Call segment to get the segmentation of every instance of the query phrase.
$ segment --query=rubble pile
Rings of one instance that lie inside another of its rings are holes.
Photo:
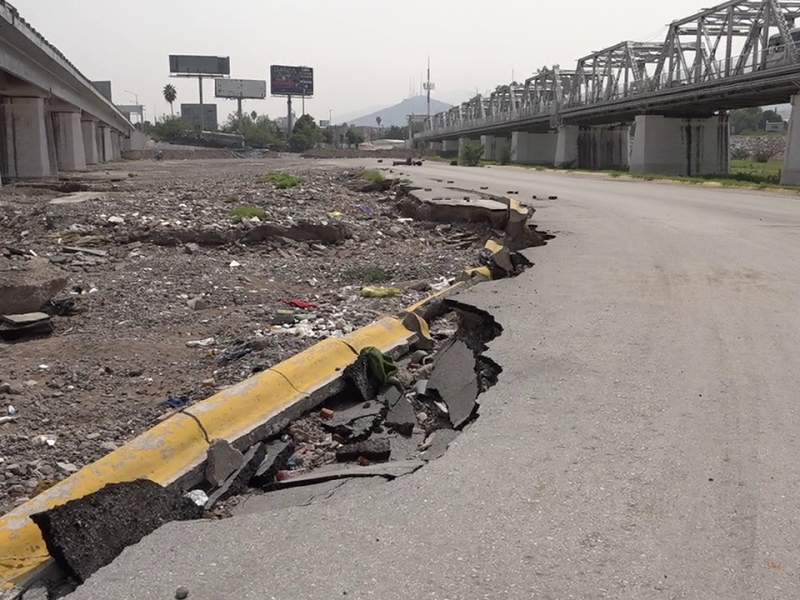
[[[447,284],[474,261],[485,242],[500,235],[485,223],[424,223],[396,213],[394,190],[364,191],[364,181],[339,167],[293,159],[118,163],[67,181],[30,185],[6,185],[0,192],[0,307],[0,387],[0,513],[4,512],[128,441],[177,409],[205,398],[291,356],[326,337],[344,335],[384,314],[392,314]],[[286,171],[300,181],[284,189],[258,180],[271,171]],[[328,421],[313,433],[334,439]],[[313,455],[329,458],[336,451],[315,448]]]

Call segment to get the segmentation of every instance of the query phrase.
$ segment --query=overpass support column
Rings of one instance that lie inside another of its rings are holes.
[[[122,156],[122,145],[121,134],[117,131],[112,131],[111,135],[112,137],[112,153],[113,159],[120,159]]]
[[[624,170],[628,169],[630,161],[630,127],[626,125],[608,126],[582,127],[578,135],[577,146],[577,167],[589,169],[619,169]]]
[[[98,147],[100,162],[108,162],[113,160],[112,133],[110,127],[101,123],[99,126],[99,147]]]
[[[428,145],[428,150],[434,152],[438,152],[442,151],[443,147],[443,143],[441,142],[429,142]]]
[[[782,168],[780,183],[783,185],[800,185],[800,95],[796,95],[791,98],[792,111],[789,123],[783,169]]]
[[[636,116],[636,128],[632,153],[630,161],[630,171],[634,173],[647,173],[692,176],[727,174],[730,167],[729,150],[729,121],[727,115],[696,119],[669,118],[655,115]]]
[[[80,112],[53,112],[53,118],[57,160],[59,170],[68,171],[82,171],[86,169],[86,150],[85,152]]]
[[[554,132],[544,133],[513,132],[511,138],[511,163],[538,165],[546,165],[550,166],[554,165],[556,156],[558,138],[558,134]]]
[[[442,143],[442,152],[451,152],[456,153],[459,151],[460,145],[459,140],[443,140]]]
[[[557,141],[554,165],[559,168],[575,168],[579,166],[579,148],[580,128],[576,126],[562,126],[558,128],[557,137]]]
[[[88,119],[86,119],[81,121],[81,125],[85,154],[85,163],[88,165],[98,164],[99,160],[98,149],[98,142],[97,121]]]
[[[12,178],[38,178],[54,176],[56,172],[56,166],[51,159],[51,154],[48,142],[48,131],[46,120],[45,100],[42,98],[18,97],[3,98],[3,124],[5,129],[4,150],[5,161],[3,175]]]
[[[486,135],[480,137],[480,143],[484,148],[484,153],[483,158],[486,160],[491,160],[493,161],[500,160],[503,148],[510,145],[510,142],[508,138],[501,136],[492,136]]]

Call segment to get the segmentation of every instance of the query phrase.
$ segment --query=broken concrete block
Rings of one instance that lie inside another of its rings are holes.
[[[205,478],[212,485],[216,487],[222,485],[232,473],[241,467],[244,459],[243,454],[239,451],[231,446],[226,440],[217,439],[212,441],[207,453],[207,460],[205,472]]]
[[[337,408],[333,417],[329,420],[321,423],[325,429],[336,433],[344,438],[357,440],[367,437],[380,420],[381,414],[386,408],[379,402],[366,402],[344,408]]]
[[[274,483],[276,474],[281,467],[293,453],[295,449],[295,445],[293,440],[290,438],[286,441],[277,440],[266,445],[266,454],[249,480],[250,485],[254,487],[263,487]]]
[[[344,377],[348,383],[358,395],[363,402],[373,401],[379,392],[382,384],[372,375],[369,356],[365,354],[361,354],[354,362],[346,367],[344,371]]]
[[[20,270],[4,272],[0,285],[0,314],[16,314],[29,313],[38,311],[57,294],[66,287],[68,279],[65,273],[51,266],[48,260],[42,259],[33,259],[20,263]]]
[[[203,508],[188,499],[149,480],[141,479],[135,481],[108,485],[94,493],[44,512],[31,515],[31,519],[40,527],[48,550],[58,564],[81,583],[102,567],[108,565],[127,547],[137,543],[145,537],[168,522],[179,520],[189,520],[202,518]]]
[[[204,505],[207,510],[211,508],[217,503],[224,500],[233,495],[239,494],[243,492],[247,489],[249,481],[251,480],[266,457],[266,452],[267,448],[265,444],[257,443],[248,449],[247,453],[245,453],[240,467],[230,474],[223,484],[210,494]]]
[[[377,439],[372,439],[343,446],[336,450],[336,458],[338,462],[347,462],[354,461],[361,457],[365,458],[371,461],[384,461],[389,459],[391,452],[390,442],[388,438],[381,438]]]
[[[435,360],[432,372],[426,390],[426,395],[439,397],[447,407],[450,421],[454,428],[458,429],[469,421],[477,408],[477,398],[480,391],[477,375],[475,371],[476,359],[471,349],[461,340],[453,339],[444,346]]]
[[[416,415],[413,407],[402,392],[395,388],[392,388],[378,398],[389,408],[384,422],[386,426],[393,430],[401,433],[405,435],[410,435],[417,424]]]

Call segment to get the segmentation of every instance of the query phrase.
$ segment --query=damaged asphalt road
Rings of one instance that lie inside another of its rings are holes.
[[[800,484],[795,458],[800,454],[796,312],[799,206],[793,197],[707,188],[500,169],[469,169],[427,164],[416,169],[419,175],[455,179],[459,186],[486,185],[559,199],[535,203],[538,223],[558,237],[546,246],[525,252],[537,265],[517,278],[482,285],[457,299],[488,311],[505,328],[486,354],[504,368],[497,385],[481,396],[481,415],[441,458],[413,474],[390,482],[368,480],[317,493],[310,505],[255,511],[220,522],[169,523],[92,577],[70,599],[172,598],[179,585],[189,587],[191,600],[262,598],[320,600],[340,597],[394,599],[667,598],[790,598],[799,596],[800,532],[794,523]]]

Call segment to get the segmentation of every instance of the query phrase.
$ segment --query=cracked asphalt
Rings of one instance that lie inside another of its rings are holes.
[[[545,247],[527,251],[536,266],[516,279],[481,285],[458,299],[489,311],[506,328],[487,354],[505,368],[497,385],[482,396],[481,416],[441,459],[405,478],[378,485],[348,486],[321,502],[253,512],[220,522],[171,523],[130,549],[68,598],[171,599],[179,586],[189,587],[191,600],[236,599],[319,600],[343,597],[354,599],[652,599],[704,598],[769,600],[800,597],[800,492],[798,395],[800,203],[795,196],[498,168],[475,170],[428,163],[411,171],[415,178],[437,178],[519,192],[520,199],[556,194],[559,200],[532,201],[540,228],[558,236]]]

